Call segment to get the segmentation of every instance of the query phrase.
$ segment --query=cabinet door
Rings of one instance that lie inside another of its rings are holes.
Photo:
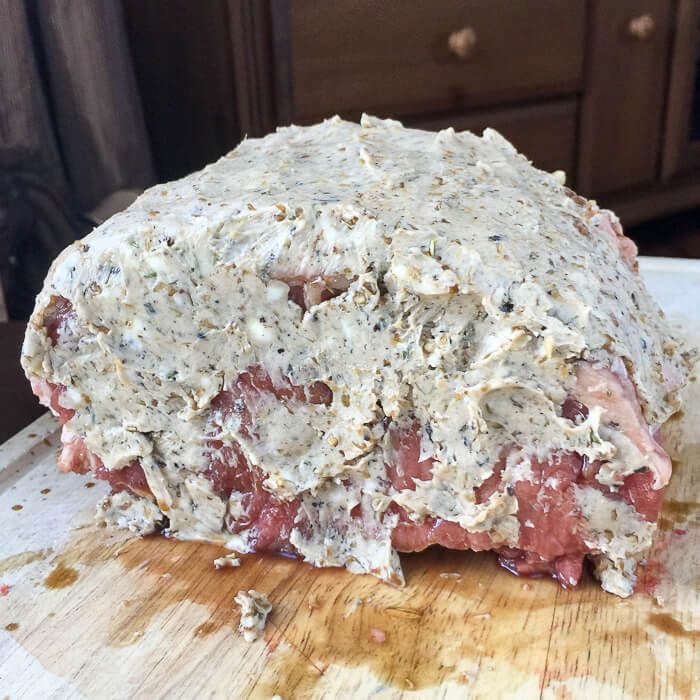
[[[310,122],[338,113],[354,118],[364,111],[383,116],[423,114],[444,111],[461,111],[512,102],[572,94],[581,88],[585,29],[585,3],[581,0],[388,0],[342,0],[272,0],[272,12],[277,76],[284,76],[277,88],[278,115],[281,121]]]
[[[670,66],[670,76],[662,165],[662,177],[667,180],[680,172],[690,170],[700,170],[700,0],[678,0],[675,22],[675,36]]]
[[[581,120],[578,186],[583,194],[594,195],[619,191],[652,181],[658,174],[668,59],[670,44],[672,0],[594,0],[590,7],[590,32]]]

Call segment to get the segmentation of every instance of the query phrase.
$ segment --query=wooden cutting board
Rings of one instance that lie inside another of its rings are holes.
[[[604,593],[589,576],[577,591],[564,591],[554,581],[518,579],[498,567],[494,555],[433,550],[403,557],[407,587],[396,589],[367,576],[353,576],[341,570],[319,570],[279,557],[244,557],[241,568],[216,571],[212,562],[223,550],[211,545],[153,537],[138,539],[93,525],[94,506],[106,488],[87,477],[56,472],[55,459],[59,441],[53,419],[46,415],[0,448],[0,698],[252,697],[257,698],[355,697],[554,698],[700,698],[700,435],[697,430],[700,383],[691,383],[686,400],[690,410],[675,421],[668,435],[677,459],[647,577],[646,590],[626,600]],[[650,286],[693,342],[700,336],[700,312],[692,307],[700,286],[700,266],[654,261],[642,265]],[[254,588],[267,594],[274,606],[263,639],[249,645],[237,634],[238,612],[232,600],[238,591]]]

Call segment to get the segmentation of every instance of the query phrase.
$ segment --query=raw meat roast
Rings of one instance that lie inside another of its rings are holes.
[[[686,360],[638,276],[634,249],[614,215],[565,188],[562,175],[537,170],[495,131],[430,133],[365,116],[360,125],[334,118],[312,127],[288,127],[261,139],[251,139],[201,172],[148,190],[131,206],[64,251],[50,270],[28,328],[21,361],[37,395],[63,422],[61,469],[93,473],[111,483],[112,493],[99,505],[100,518],[143,534],[163,529],[177,538],[218,541],[239,552],[279,551],[318,566],[342,566],[398,583],[403,580],[398,552],[412,552],[435,544],[454,549],[495,550],[504,566],[517,574],[553,575],[565,586],[576,586],[588,557],[604,589],[624,596],[633,592],[637,567],[648,551],[671,466],[657,430],[678,408],[677,394],[687,374]]]

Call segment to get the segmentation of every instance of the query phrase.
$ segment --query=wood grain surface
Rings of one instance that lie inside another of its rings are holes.
[[[126,29],[134,70],[154,158],[158,182],[181,177],[217,159],[236,145],[242,136],[236,105],[238,80],[235,76],[226,0],[193,1],[189,0],[123,0],[122,4]]]
[[[655,546],[639,593],[625,600],[603,592],[589,576],[577,590],[564,591],[554,581],[518,579],[498,567],[493,555],[432,550],[403,557],[407,586],[396,589],[367,576],[353,576],[342,570],[318,570],[282,557],[244,556],[241,568],[216,571],[212,561],[223,551],[212,545],[154,537],[135,539],[120,531],[96,528],[92,519],[94,504],[106,488],[84,476],[57,473],[54,466],[58,439],[52,419],[45,416],[0,448],[0,694],[15,698],[159,698],[163,697],[340,698],[697,698],[700,694],[700,468],[700,439],[696,431],[700,385],[693,380],[686,395],[687,412],[671,424],[666,436],[676,460]],[[267,594],[274,607],[262,639],[249,645],[237,632],[238,613],[232,600],[238,591],[253,588]],[[689,307],[700,282],[699,274],[694,285],[688,284],[669,300],[670,315],[679,321],[674,305]]]
[[[411,3],[358,0],[336,3],[319,0],[274,0],[273,7],[278,20],[273,26],[275,49],[275,71],[290,70],[291,102],[289,113],[285,115],[288,97],[278,91],[277,100],[283,104],[282,114],[297,123],[311,123],[335,113],[354,117],[363,111],[382,116],[396,116],[453,110],[459,111],[529,99],[572,94],[582,86],[586,5],[580,0],[532,2],[528,0],[415,0]],[[473,32],[476,40],[473,52],[462,60],[449,49],[449,34],[467,28]]]
[[[619,0],[611,3],[604,0],[593,0],[590,4],[589,23],[589,44],[586,54],[587,67],[580,122],[578,173],[578,187],[582,194],[589,196],[612,193],[655,182],[658,174],[667,81],[667,62],[671,39],[672,2],[668,0]],[[629,33],[630,20],[649,14],[653,23],[653,30],[646,39],[637,39]]]

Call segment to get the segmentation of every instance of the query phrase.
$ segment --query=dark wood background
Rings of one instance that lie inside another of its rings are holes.
[[[700,121],[700,77],[700,0],[413,0],[340,0],[212,0],[200,4],[163,0],[124,0],[126,23],[158,178],[177,177],[233,146],[243,135],[260,136],[282,123],[309,123],[335,113],[356,120],[362,111],[400,118],[407,124],[425,128],[498,128],[541,167],[565,169],[572,186],[618,211],[628,227],[700,205],[700,129],[692,123]],[[449,32],[464,26],[474,27],[479,38],[468,60],[456,60],[446,45]],[[641,39],[630,32],[631,22],[650,17],[653,29]]]
[[[207,0],[203,2],[188,0],[124,0],[125,20],[137,82],[142,102],[158,179],[173,179],[186,174],[216,159],[236,146],[241,137],[236,98],[236,85],[228,5],[225,0]]]

